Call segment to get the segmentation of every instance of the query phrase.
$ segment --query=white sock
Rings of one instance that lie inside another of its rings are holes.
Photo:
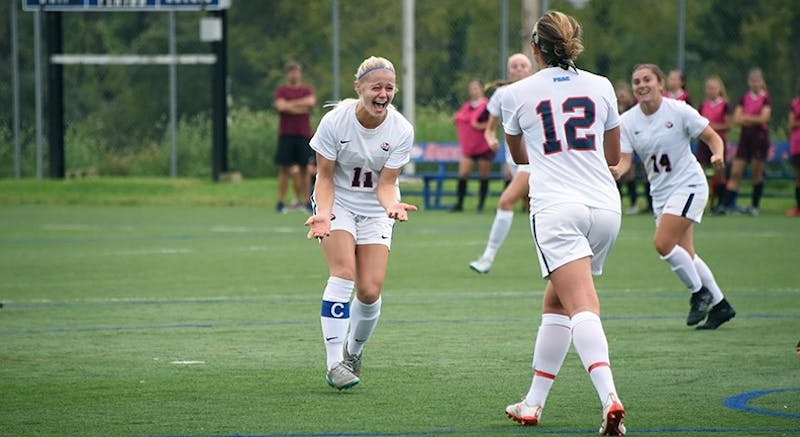
[[[493,261],[497,252],[502,245],[512,225],[514,212],[498,209],[491,228],[486,248],[482,257],[488,258]]]
[[[712,293],[712,306],[717,304],[724,299],[723,293],[718,285],[712,272],[703,260],[696,253],[693,261],[694,265],[703,285]]]
[[[670,253],[660,258],[670,264],[672,270],[692,293],[699,291],[702,287],[702,283],[692,258],[686,250],[679,245],[675,245]]]
[[[570,318],[563,315],[547,313],[542,315],[542,320],[537,334],[532,365],[534,372],[532,383],[524,401],[527,405],[544,407],[549,392],[568,352],[572,339]]]
[[[379,297],[373,304],[363,304],[357,297],[353,299],[351,308],[350,329],[348,336],[348,353],[357,355],[361,353],[364,345],[370,338],[377,324],[380,314],[382,299]]]
[[[322,297],[321,316],[321,323],[323,338],[325,343],[327,359],[327,367],[329,371],[334,365],[343,360],[343,352],[342,348],[348,328],[350,313],[350,305],[349,301],[354,287],[353,281],[331,276],[328,280]]]
[[[616,392],[610,365],[607,341],[601,321],[598,315],[588,311],[584,311],[572,316],[572,337],[573,343],[584,367],[588,372],[602,404],[606,401],[609,394]]]

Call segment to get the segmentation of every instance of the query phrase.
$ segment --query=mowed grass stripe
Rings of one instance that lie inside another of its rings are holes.
[[[543,289],[525,215],[517,213],[510,235],[489,275],[475,275],[466,265],[479,255],[494,214],[419,212],[397,229],[386,282],[382,320],[365,353],[364,382],[348,393],[336,393],[324,383],[324,353],[319,330],[319,299],[328,273],[317,243],[306,240],[302,214],[275,215],[272,211],[246,207],[157,207],[4,206],[0,211],[0,300],[7,304],[0,312],[0,435],[171,435],[194,436],[259,435],[447,435],[596,434],[600,404],[576,355],[570,351],[546,407],[541,426],[531,430],[508,421],[501,412],[506,404],[518,401],[530,383],[530,363]],[[624,216],[620,239],[597,282],[617,385],[626,407],[629,435],[789,435],[800,432],[799,420],[725,408],[723,400],[746,392],[798,386],[795,345],[800,337],[800,297],[794,260],[800,243],[800,223],[768,212],[760,217],[707,217],[697,231],[697,247],[735,306],[739,315],[717,332],[698,332],[684,325],[689,295],[652,248],[652,218]],[[765,397],[750,402],[751,407],[778,411],[793,402],[792,393],[783,398]],[[44,230],[41,224],[98,226],[88,230]],[[204,365],[179,365],[170,363],[204,361]],[[176,253],[158,253],[165,249],[186,249]],[[170,238],[186,236],[178,245]]]

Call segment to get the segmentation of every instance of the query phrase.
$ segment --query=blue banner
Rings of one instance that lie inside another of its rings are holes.
[[[229,8],[232,0],[22,0],[23,11],[56,11],[79,12],[126,11],[188,11],[217,10]]]

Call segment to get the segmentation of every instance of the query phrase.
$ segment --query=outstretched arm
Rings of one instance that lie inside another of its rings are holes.
[[[316,204],[316,210],[314,214],[306,220],[305,225],[311,227],[306,238],[323,238],[330,235],[330,226],[331,214],[334,198],[334,194],[333,175],[336,162],[325,158],[317,152],[317,173],[314,191],[314,197]]]
[[[625,174],[630,170],[632,163],[632,153],[621,153],[619,159],[618,163],[616,165],[608,166],[611,173],[615,180],[618,180],[621,176]]]
[[[721,138],[712,127],[709,125],[704,128],[698,137],[707,144],[712,152],[712,155],[710,159],[711,163],[715,169],[720,170],[724,169],[725,165],[724,158],[724,144]]]
[[[399,201],[396,190],[395,184],[401,171],[401,168],[393,169],[384,167],[380,173],[376,194],[380,203],[387,212],[388,217],[401,221],[408,221],[408,211],[416,211],[417,207],[413,205],[405,203]]]
[[[499,146],[499,141],[497,136],[496,131],[499,125],[499,118],[494,116],[490,115],[485,128],[484,132],[484,136],[487,143],[492,151],[497,151]]]

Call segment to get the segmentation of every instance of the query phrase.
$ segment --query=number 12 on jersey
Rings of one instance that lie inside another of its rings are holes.
[[[562,103],[561,110],[564,115],[575,114],[582,110],[582,115],[571,116],[564,123],[564,131],[568,149],[583,150],[595,150],[595,134],[589,134],[578,136],[577,130],[590,128],[595,123],[595,103],[587,97],[570,97]],[[543,100],[535,107],[541,119],[545,138],[543,145],[545,155],[562,152],[562,142],[557,135],[552,104],[550,100]]]

